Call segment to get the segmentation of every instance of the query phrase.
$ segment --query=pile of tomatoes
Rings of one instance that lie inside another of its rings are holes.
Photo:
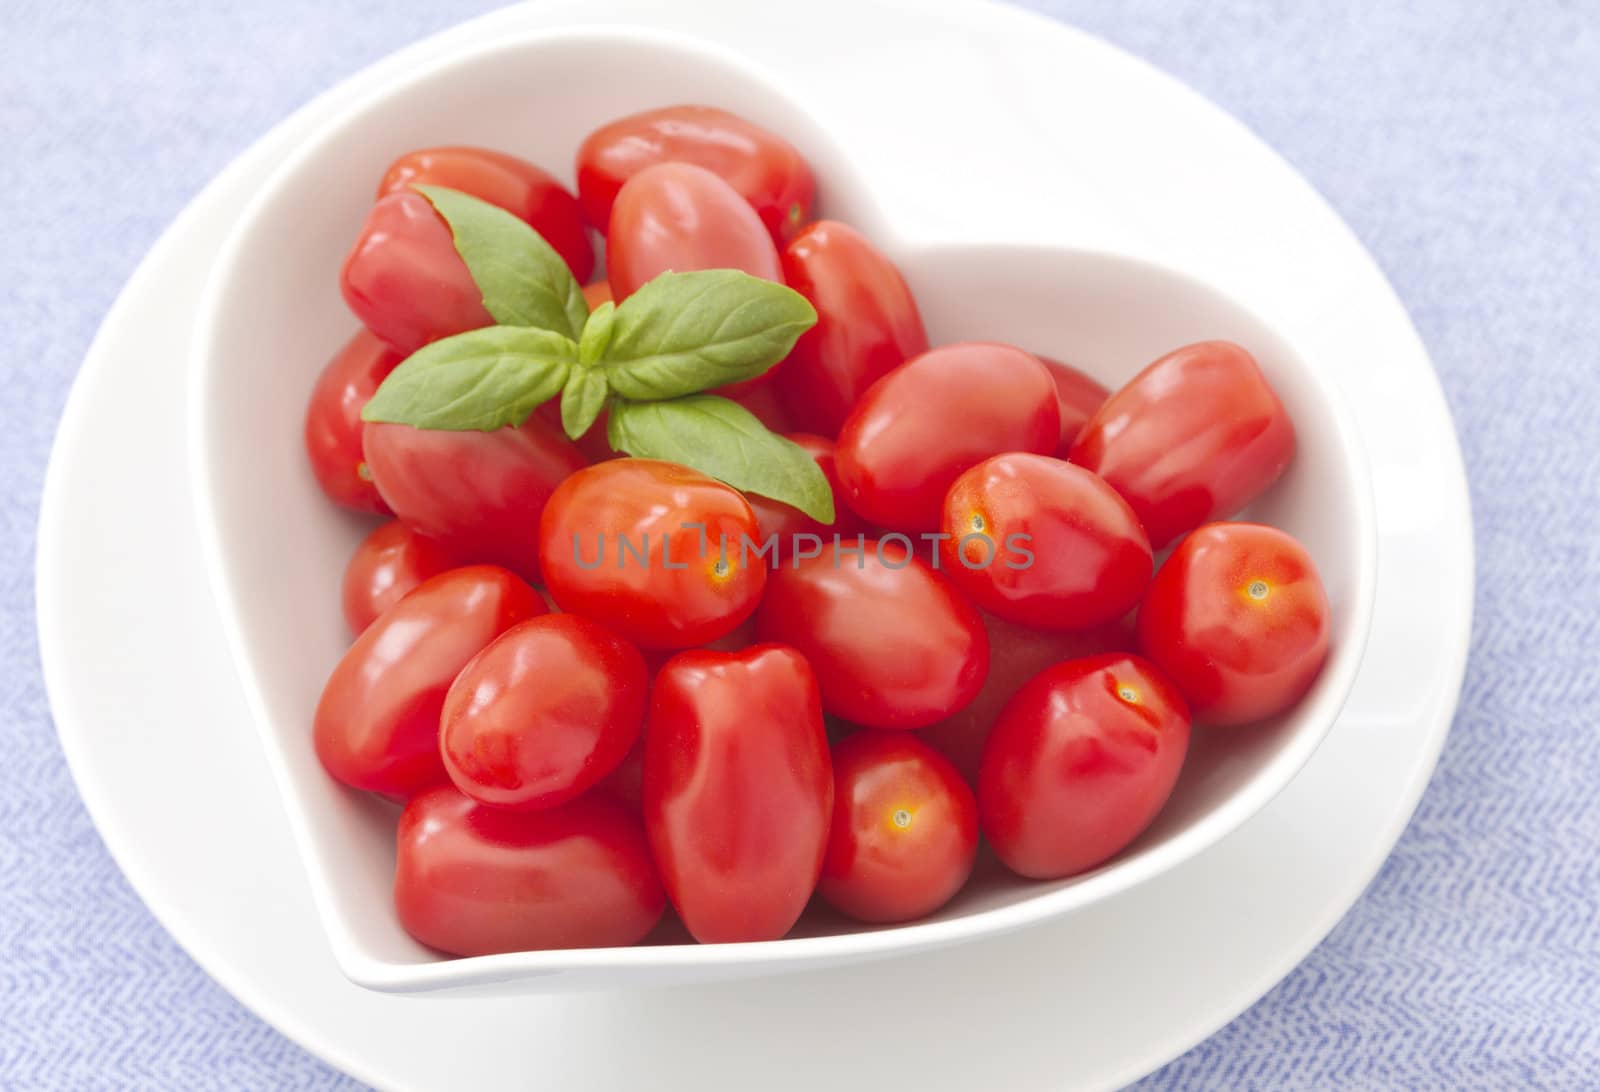
[[[1278,479],[1295,452],[1294,426],[1249,352],[1220,340],[1174,348],[1114,394],[1080,371],[1007,344],[970,342],[930,347],[912,292],[893,264],[847,224],[812,220],[814,177],[788,142],[722,110],[684,105],[632,115],[593,132],[578,151],[576,198],[541,168],[502,153],[467,146],[413,151],[392,165],[341,274],[344,298],[365,327],[328,363],[312,394],[304,435],[316,479],[335,503],[384,517],[348,561],[341,593],[354,642],[332,673],[315,714],[315,750],[333,778],[401,802],[394,901],[404,927],[422,943],[453,954],[636,943],[652,932],[669,902],[690,934],[702,943],[780,939],[815,897],[862,922],[904,922],[939,910],[970,878],[981,834],[1005,866],[1026,878],[1057,879],[1103,865],[1148,827],[1178,780],[1193,723],[1218,732],[1290,709],[1314,682],[1328,650],[1328,602],[1308,552],[1279,529],[1227,520]],[[570,440],[552,402],[495,431],[444,431],[361,420],[361,410],[390,371],[421,346],[493,323],[443,219],[413,185],[446,186],[513,212],[557,250],[592,306],[630,294],[664,270],[733,269],[790,286],[813,305],[818,319],[777,367],[719,391],[810,452],[833,490],[832,524],[678,464],[616,455],[601,423]],[[592,230],[604,235],[605,275],[596,280]]]

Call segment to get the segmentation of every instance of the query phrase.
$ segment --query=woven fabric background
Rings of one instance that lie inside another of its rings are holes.
[[[1435,358],[1462,435],[1472,487],[1480,570],[1476,629],[1462,705],[1439,770],[1398,850],[1351,914],[1297,971],[1228,1028],[1148,1080],[1149,1089],[1600,1088],[1600,393],[1600,7],[1592,0],[1361,2],[1262,7],[1239,0],[1037,0],[1032,6],[1109,39],[1184,79],[1244,120],[1295,163],[1347,218],[1393,280]],[[152,920],[105,854],[65,770],[40,681],[32,605],[33,531],[49,443],[72,377],[98,323],[136,263],[178,211],[235,153],[313,94],[396,47],[493,6],[493,0],[149,0],[135,4],[2,0],[0,21],[0,713],[0,1088],[342,1089],[351,1083],[280,1037],[208,980]]]

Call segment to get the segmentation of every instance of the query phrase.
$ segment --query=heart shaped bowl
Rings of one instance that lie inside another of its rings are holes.
[[[203,544],[225,631],[337,962],[352,981],[378,990],[511,992],[713,979],[820,967],[977,939],[1071,912],[1171,869],[1236,828],[1285,786],[1329,731],[1353,681],[1365,639],[1376,580],[1376,543],[1369,475],[1354,429],[1324,373],[1341,362],[1305,359],[1258,317],[1202,282],[1160,266],[1050,238],[1028,247],[941,246],[897,232],[881,212],[897,195],[877,192],[798,103],[739,60],[690,40],[622,28],[529,33],[470,48],[411,73],[333,121],[289,158],[252,201],[220,253],[199,313],[189,393],[193,483]],[[1252,350],[1294,417],[1300,448],[1288,474],[1248,513],[1296,534],[1319,562],[1333,606],[1331,656],[1314,689],[1287,716],[1249,729],[1197,734],[1181,783],[1158,820],[1133,846],[1098,871],[1054,883],[1025,883],[983,859],[969,888],[931,919],[899,927],[862,928],[814,907],[781,942],[698,946],[666,933],[634,948],[529,952],[449,960],[411,940],[391,909],[396,809],[384,801],[343,789],[324,773],[313,751],[311,723],[321,686],[348,643],[335,592],[344,562],[370,524],[327,503],[308,469],[300,441],[304,404],[320,366],[356,327],[336,292],[337,273],[387,163],[405,150],[430,144],[473,143],[496,147],[562,172],[586,132],[617,115],[680,101],[729,107],[786,136],[807,155],[819,178],[822,214],[853,223],[898,261],[916,293],[935,343],[972,337],[1005,340],[1075,362],[1114,387],[1168,349],[1200,339],[1230,338]],[[906,149],[930,158],[925,185],[939,186],[941,148]]]

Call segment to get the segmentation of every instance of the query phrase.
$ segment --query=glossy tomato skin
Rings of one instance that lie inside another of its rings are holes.
[[[553,494],[540,522],[540,545],[547,588],[563,610],[590,616],[644,649],[685,648],[706,644],[732,631],[754,611],[767,581],[767,565],[755,549],[743,549],[744,541],[757,542],[756,516],[740,492],[688,467],[654,460],[623,458],[596,464],[568,478]]]
[[[1059,436],[1059,413],[1054,384],[1038,359],[1020,349],[997,343],[968,342],[941,347],[918,356],[876,382],[859,400],[840,431],[835,456],[847,503],[867,521],[902,532],[937,532],[946,492],[961,473],[989,456],[1015,451],[1047,454],[1055,450]]]
[[[514,812],[486,807],[445,784],[410,800],[399,822],[394,898],[401,925],[419,942],[453,955],[474,956],[507,952],[630,945],[644,938],[657,923],[666,903],[639,819],[617,802],[595,795],[539,812]]]
[[[1213,523],[1195,530],[1179,544],[1157,575],[1140,610],[1138,628],[1141,651],[1165,671],[1183,693],[1198,724],[1237,725],[1264,719],[1289,709],[1305,694],[1320,672],[1327,655],[1330,634],[1329,601],[1312,557],[1296,539],[1277,528],[1245,523]]]
[[[1087,630],[1122,616],[1136,605],[1151,579],[1153,556],[1142,526],[1127,503],[1101,479],[1078,466],[1049,456],[1014,453],[989,458],[958,477],[945,498],[940,546],[944,568],[959,590],[980,607],[1012,622],[1050,630]]]
[[[332,776],[351,787],[404,797],[445,778],[438,742],[440,713],[448,688],[468,661],[508,627],[547,611],[542,598],[525,582],[504,568],[480,565],[450,570],[423,583],[367,627],[345,653],[325,686],[314,717],[314,741],[319,758]]]
[[[391,513],[374,486],[362,452],[362,410],[387,375],[400,363],[402,357],[364,328],[350,339],[322,370],[312,391],[303,427],[305,446],[312,470],[325,494],[336,503],[353,510],[383,514]]]
[[[590,788],[617,767],[641,735],[649,682],[644,660],[635,648],[600,624],[573,614],[547,614],[524,621],[500,635],[462,669],[446,696],[440,720],[440,746],[446,770],[459,790],[482,803],[502,808],[537,810],[561,804]]]
[[[1012,871],[1030,879],[1055,879],[1094,868],[1122,850],[1148,826],[1172,792],[1187,750],[1191,724],[1181,695],[1152,663],[1131,654],[1115,653],[1056,664],[1026,683],[1004,709],[985,746],[976,788],[982,829],[998,856]]]
[[[833,746],[834,812],[817,893],[839,911],[863,921],[878,923],[909,921],[937,910],[958,892],[970,876],[976,856],[978,831],[977,805],[972,792],[949,761],[910,733],[869,731],[852,734]]]
[[[455,248],[450,229],[422,194],[402,191],[383,198],[374,205],[341,270],[341,291],[348,306],[370,331],[404,357],[434,340],[494,324],[482,301],[482,296]]]
[[[758,638],[799,648],[817,671],[825,710],[859,726],[893,729],[916,729],[945,718],[970,702],[980,689],[989,668],[990,649],[980,616],[943,576],[915,557],[897,540],[866,540],[858,552],[854,544],[824,544],[816,557],[786,559],[770,573],[767,591],[756,617]]]
[[[400,157],[389,167],[378,188],[378,200],[394,193],[410,192],[414,185],[429,185],[457,190],[499,207],[527,222],[557,251],[580,282],[590,277],[594,266],[594,253],[578,200],[549,173],[525,160],[489,149],[466,146],[443,146],[416,150]]]
[[[1289,464],[1295,449],[1295,432],[1287,412],[1248,351],[1228,341],[1209,341],[1182,347],[1155,361],[1109,399],[1085,425],[1071,451],[1070,459],[1105,478],[1132,505],[1156,550],[1203,523],[1232,515],[1272,484]]]
[[[1046,366],[1056,387],[1061,420],[1060,440],[1055,453],[1058,458],[1067,459],[1073,444],[1085,425],[1110,396],[1111,392],[1101,383],[1081,370],[1049,357],[1039,356],[1040,361]]]
[[[1117,651],[1130,652],[1136,649],[1132,614],[1089,630],[1070,632],[1048,632],[1010,622],[980,611],[992,654],[989,671],[977,696],[959,711],[917,732],[917,737],[951,761],[968,783],[975,785],[984,745],[1004,706],[1029,679],[1058,662]]]
[[[792,433],[785,437],[807,451],[823,471],[834,497],[835,518],[832,524],[824,524],[792,506],[754,494],[746,495],[756,515],[759,535],[762,541],[773,535],[778,536],[778,560],[791,556],[795,535],[812,533],[829,542],[836,533],[842,538],[853,539],[869,531],[868,525],[852,512],[843,502],[834,456],[834,444],[824,437],[803,433]]]
[[[341,585],[341,601],[345,620],[352,633],[359,634],[387,609],[423,582],[456,566],[456,558],[437,543],[422,536],[397,520],[380,525],[364,538],[346,565]]]
[[[754,211],[737,192],[710,171],[686,163],[666,163],[641,170],[624,185],[613,204],[607,240],[607,277],[618,303],[660,273],[735,268],[757,277],[782,283],[782,272],[777,251]]]
[[[399,424],[368,422],[364,435],[364,453],[380,493],[399,519],[464,561],[501,563],[536,583],[540,578],[537,536],[539,515],[559,484],[588,463],[580,451],[557,427],[535,414],[522,425],[485,432],[418,429]]]
[[[802,912],[815,886],[826,845],[833,800],[832,774],[816,680],[806,659],[792,648],[758,644],[738,652],[692,650],[678,654],[663,667],[654,684],[646,740],[642,798],[647,833],[671,901],[693,937],[704,943],[771,940],[785,935]]]
[[[816,187],[810,167],[797,150],[784,139],[731,113],[710,106],[678,105],[639,113],[613,121],[587,136],[577,156],[578,193],[592,224],[609,225],[614,201],[626,181],[648,167],[669,162],[692,164],[713,172],[735,190],[753,208],[773,240],[780,246],[809,220]]]
[[[778,372],[778,384],[793,417],[807,430],[830,437],[836,436],[853,406],[874,382],[909,360],[930,348],[917,303],[896,266],[855,230],[836,221],[820,221],[807,228],[787,246],[781,259],[786,282],[815,306],[817,324],[802,335]]]

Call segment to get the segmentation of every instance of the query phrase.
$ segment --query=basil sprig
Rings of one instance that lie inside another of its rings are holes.
[[[713,395],[695,394],[679,398],[649,402],[617,401],[612,404],[608,424],[608,441],[616,451],[689,465],[744,490],[784,501],[824,524],[832,524],[835,517],[833,491],[811,455],[795,443],[768,430],[752,413],[736,402]]]
[[[577,341],[589,314],[582,289],[557,251],[529,224],[507,211],[459,191],[437,186],[416,186],[450,226],[455,245],[481,294],[486,311],[501,325],[542,327]]]
[[[420,428],[447,430],[489,430],[523,423],[536,407],[561,392],[578,360],[578,346],[561,334],[530,326],[498,325],[467,332],[433,342],[409,356],[389,374],[362,411],[363,420],[401,423]]]
[[[816,323],[816,312],[806,299],[787,287],[734,270],[723,269],[659,275],[628,297],[617,309],[603,359],[610,387],[624,398],[637,401],[676,398],[755,377],[784,358],[800,335]]]
[[[804,297],[780,284],[729,269],[660,274],[617,305],[605,303],[590,314],[580,286],[559,254],[526,221],[469,195],[443,187],[417,186],[450,227],[456,247],[497,325],[442,339],[412,354],[388,376],[363,411],[362,418],[441,430],[487,430],[522,424],[537,406],[559,395],[563,431],[576,440],[609,410],[608,440],[616,451],[688,465],[740,489],[792,505],[826,524],[834,520],[833,496],[824,474],[804,449],[771,432],[739,404],[702,392],[758,376],[785,357],[800,336],[816,322],[816,312]]]

